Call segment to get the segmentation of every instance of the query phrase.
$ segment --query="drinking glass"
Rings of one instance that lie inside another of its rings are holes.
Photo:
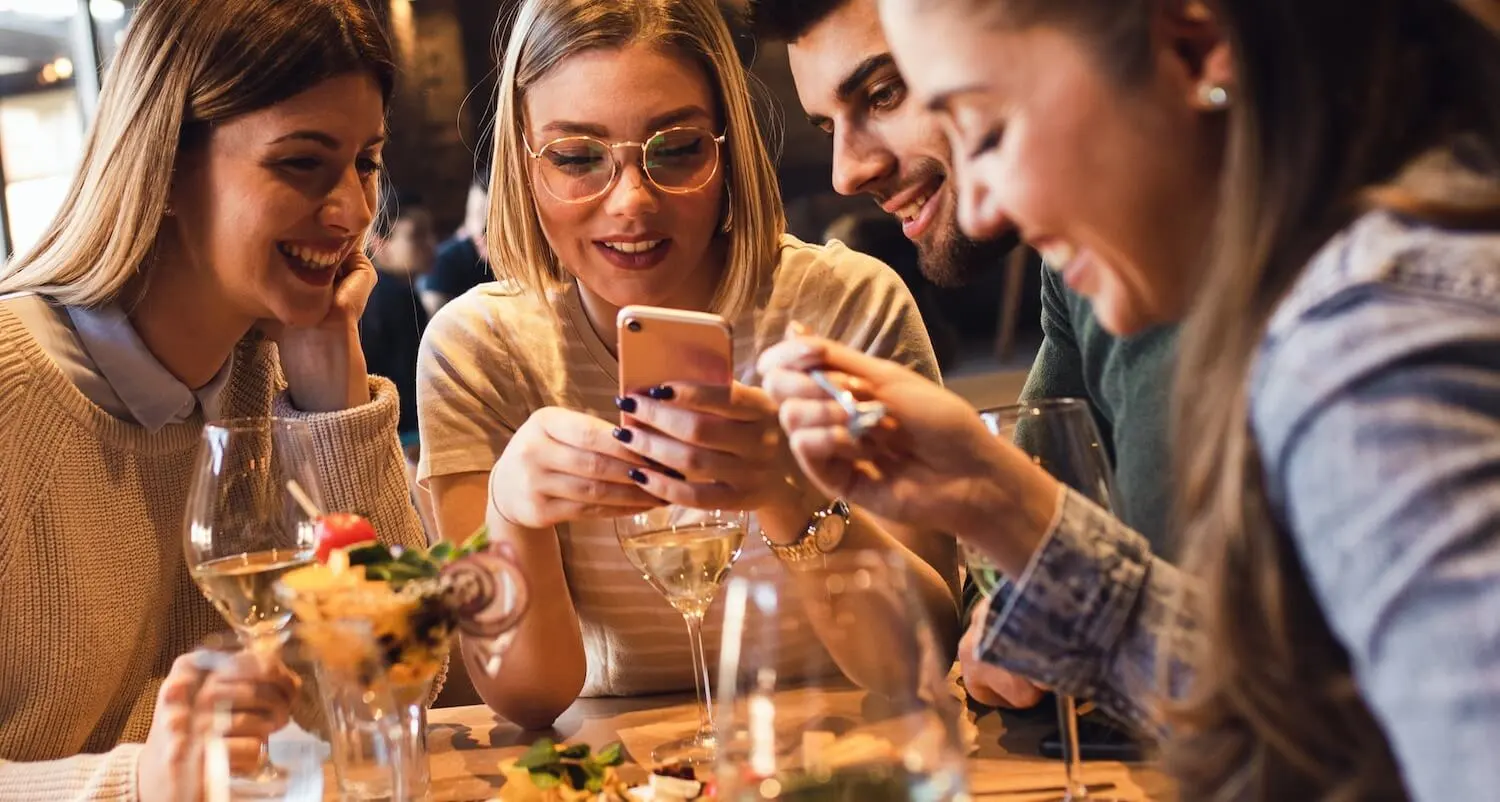
[[[447,566],[440,575],[392,582],[357,575],[346,582],[307,576],[318,568],[288,574],[278,586],[278,596],[296,612],[293,641],[301,658],[311,666],[327,720],[335,774],[344,799],[413,802],[429,798],[431,785],[426,730],[426,708],[434,681],[460,630],[471,649],[471,667],[493,676],[526,610],[528,594],[520,569],[500,548],[469,555]]]
[[[992,434],[1013,444],[1056,479],[1107,510],[1112,507],[1113,479],[1110,459],[1087,403],[1074,398],[1036,400],[980,412],[981,419]],[[1066,786],[1063,802],[1105,802],[1091,795],[1081,777],[1076,703],[1072,696],[1058,693],[1057,698]],[[993,595],[1000,583],[1000,572],[986,555],[965,544],[964,551],[969,572],[977,587],[988,596]]]
[[[314,560],[316,542],[315,521],[296,503],[285,488],[294,480],[319,508],[322,502],[311,433],[303,422],[277,418],[231,419],[206,425],[202,431],[195,468],[187,496],[184,525],[184,557],[193,579],[238,635],[245,647],[272,655],[281,647],[292,612],[276,598],[273,588],[279,576]],[[238,797],[279,796],[285,780],[271,763],[264,743],[258,770],[235,779],[234,790]]]
[[[708,764],[713,760],[717,745],[712,714],[708,671],[701,633],[704,616],[716,596],[720,584],[740,554],[748,525],[748,515],[743,511],[704,510],[669,505],[615,520],[616,533],[626,557],[683,617],[689,633],[700,722],[698,731],[693,736],[657,747],[651,758],[658,763]]]
[[[295,624],[293,640],[300,656],[311,664],[327,722],[327,733],[335,776],[342,799],[393,802],[415,802],[428,798],[431,784],[426,737],[426,707],[431,691],[431,677],[412,678],[389,663],[381,632],[372,621],[349,618]]]
[[[893,553],[860,550],[828,554],[812,571],[785,566],[770,557],[746,560],[726,585],[719,673],[719,753],[715,774],[720,799],[729,802],[907,802],[955,802],[968,799],[965,758],[958,726],[963,712],[948,679],[948,663],[905,564]]]

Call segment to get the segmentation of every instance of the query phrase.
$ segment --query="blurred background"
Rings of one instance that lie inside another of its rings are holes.
[[[830,190],[830,140],[804,120],[787,66],[784,45],[759,46],[743,35],[741,52],[764,91],[763,115],[774,152],[778,154],[783,196],[793,234],[820,243],[832,232],[851,245],[883,259],[903,275],[919,300],[951,384],[981,407],[1012,401],[1038,342],[1035,271],[1009,281],[999,268],[979,286],[956,291],[932,287],[916,271],[915,250],[899,235],[899,226],[865,197],[845,198]],[[6,258],[33,245],[63,200],[98,96],[100,81],[139,0],[0,0],[0,242]],[[501,22],[515,0],[370,0],[385,17],[399,52],[403,76],[390,115],[386,159],[393,184],[423,198],[438,238],[446,237],[462,225],[466,197],[475,172],[475,153],[491,114],[498,45],[503,42]]]

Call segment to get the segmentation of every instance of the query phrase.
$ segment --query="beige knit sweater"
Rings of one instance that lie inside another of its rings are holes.
[[[226,625],[190,579],[182,555],[183,507],[202,423],[201,415],[154,433],[109,416],[81,394],[10,311],[0,308],[0,800],[136,800],[135,763],[150,725],[156,693],[174,659]],[[314,435],[327,506],[367,515],[386,541],[419,546],[425,540],[406,491],[403,460],[396,437],[397,399],[393,386],[385,379],[371,379],[372,403],[337,413],[303,414],[287,404],[274,345],[253,335],[238,347],[222,414],[226,417],[274,414],[307,420]]]

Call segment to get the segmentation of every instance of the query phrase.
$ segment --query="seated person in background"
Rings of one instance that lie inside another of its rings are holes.
[[[429,318],[419,300],[416,283],[432,266],[436,246],[431,215],[419,195],[397,192],[385,213],[378,217],[371,238],[371,251],[378,278],[360,321],[361,342],[370,374],[388,377],[395,385],[400,397],[399,436],[408,454],[414,457],[417,440],[416,366],[421,337]]]
[[[1001,270],[1012,248],[1020,247],[1014,224],[1002,219],[991,237],[975,240],[960,230],[949,144],[925,110],[910,100],[908,88],[892,57],[875,0],[752,0],[750,9],[759,36],[788,43],[790,68],[808,120],[829,134],[834,153],[833,187],[842,194],[867,193],[895,217],[916,245],[923,273],[940,286],[964,286],[986,272]],[[1024,399],[1076,397],[1088,400],[1112,458],[1116,476],[1116,513],[1124,523],[1145,534],[1160,552],[1169,555],[1170,459],[1167,426],[1176,327],[1168,324],[1126,337],[1116,337],[1100,325],[1087,299],[1067,288],[1055,270],[1041,271],[1043,342],[1022,393]],[[1029,707],[1042,699],[1041,691],[1027,681],[973,658],[978,628],[971,628],[959,653],[970,697],[990,706]],[[967,623],[979,595],[972,583],[964,584],[964,619]]]
[[[494,279],[486,253],[485,241],[490,199],[489,194],[490,170],[485,159],[481,159],[467,193],[463,225],[453,236],[439,244],[431,272],[422,281],[421,296],[430,318],[445,304],[476,286]]]
[[[387,191],[390,201],[376,220],[371,239],[371,257],[379,277],[359,321],[360,339],[369,374],[389,378],[397,389],[400,411],[397,428],[406,461],[408,478],[424,522],[431,529],[425,493],[417,492],[414,477],[419,454],[416,390],[416,368],[421,337],[430,318],[416,290],[418,282],[432,267],[436,246],[431,213],[417,194]]]
[[[775,551],[806,542],[822,512],[848,522],[836,549],[878,549],[906,560],[916,591],[949,655],[957,642],[958,561],[952,538],[912,527],[888,525],[811,489],[795,467],[753,365],[762,348],[780,340],[791,319],[811,319],[825,336],[937,379],[931,348],[909,292],[889,267],[840,246],[812,246],[786,236],[775,174],[752,108],[747,80],[715,0],[625,0],[604,7],[562,0],[528,0],[521,4],[500,75],[493,202],[488,241],[495,267],[508,280],[481,287],[443,308],[428,329],[418,373],[423,455],[420,475],[432,493],[442,536],[459,539],[486,522],[495,538],[513,547],[532,585],[531,606],[498,678],[475,682],[486,701],[505,717],[527,726],[547,726],[578,697],[683,691],[694,687],[688,639],[660,634],[681,629],[681,618],[624,557],[610,519],[670,503],[752,511]],[[631,303],[722,313],[735,327],[733,392],[681,384],[617,400],[616,311]],[[814,626],[794,626],[785,653],[817,656],[825,649]],[[831,655],[856,683],[885,670],[845,651]],[[703,628],[710,653],[718,651],[721,606],[713,607]],[[746,539],[743,559],[772,549],[758,539]],[[617,429],[621,409],[642,425]],[[789,624],[809,619],[798,609],[787,610]],[[822,562],[810,559],[803,568],[815,579]],[[682,474],[714,476],[715,482],[683,480]]]
[[[103,81],[97,116],[67,200],[37,246],[0,268],[0,613],[0,798],[174,801],[195,668],[181,656],[227,625],[190,578],[183,554],[184,509],[205,419],[278,415],[306,421],[314,439],[326,505],[367,515],[384,539],[412,548],[425,544],[405,488],[396,434],[397,396],[390,382],[368,376],[358,342],[357,319],[377,278],[361,248],[375,208],[387,104],[395,71],[391,48],[367,5],[347,0],[262,0],[253,4],[155,0],[141,4]],[[230,759],[239,770],[255,765],[263,738],[286,723],[295,681],[281,668],[270,666],[231,687]]]

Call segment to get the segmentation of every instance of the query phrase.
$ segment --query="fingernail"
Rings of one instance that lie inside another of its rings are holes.
[[[647,482],[647,477],[644,472],[637,468],[632,468],[627,471],[627,476],[633,481],[639,484],[643,484]]]
[[[672,400],[675,396],[675,391],[672,387],[665,385],[661,385],[647,389],[647,395],[653,399],[662,400]]]
[[[614,438],[620,442],[628,444],[633,440],[633,432],[628,429],[620,427],[615,427],[612,433]]]
[[[637,403],[634,398],[626,397],[615,397],[615,403],[618,409],[626,413],[634,413],[637,408]]]
[[[803,324],[797,321],[791,321],[788,325],[788,333],[792,336],[802,336],[808,334],[808,328]]]

